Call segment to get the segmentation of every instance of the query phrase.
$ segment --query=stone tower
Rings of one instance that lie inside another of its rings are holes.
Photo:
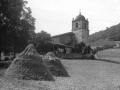
[[[77,40],[77,43],[84,42],[86,44],[90,43],[89,42],[89,21],[86,19],[85,18],[83,15],[82,16],[80,12],[79,15],[74,19],[73,17],[72,24],[72,31],[75,35]]]

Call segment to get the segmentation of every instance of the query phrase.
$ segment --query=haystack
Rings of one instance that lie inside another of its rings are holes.
[[[44,60],[49,70],[53,75],[57,77],[58,76],[69,77],[69,76],[66,70],[63,65],[59,59],[60,58],[57,58],[53,52],[49,52],[44,56]]]
[[[7,77],[11,78],[15,78],[25,80],[41,80],[54,81],[54,79],[52,75],[49,71],[44,62],[41,56],[40,57],[40,53],[39,55],[36,50],[32,44],[28,45],[24,51],[18,55],[11,64],[9,68],[6,70],[5,75]]]

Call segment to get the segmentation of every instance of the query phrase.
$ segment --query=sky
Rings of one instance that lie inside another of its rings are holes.
[[[99,31],[104,30],[108,27],[110,27],[112,26],[120,23],[120,0],[27,0],[28,2],[27,6],[28,6],[31,8],[32,12],[32,16],[36,19],[35,26],[36,27],[35,32],[39,32],[42,30],[43,30],[51,34],[52,36],[68,32],[71,32],[72,26],[72,19],[79,15],[79,11],[89,22],[89,26],[90,34],[92,34]]]

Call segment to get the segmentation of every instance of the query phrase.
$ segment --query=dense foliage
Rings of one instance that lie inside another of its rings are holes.
[[[90,46],[88,46],[83,42],[81,42],[77,44],[73,50],[72,54],[73,53],[81,54],[85,55],[86,54],[90,54],[91,50],[92,50]]]
[[[35,34],[35,37],[32,42],[35,46],[37,50],[40,54],[44,54],[50,51],[52,51],[53,46],[51,42],[51,35],[45,31],[42,30],[41,32]]]
[[[120,24],[116,24],[118,25],[110,26],[112,27],[108,28],[105,30],[97,32],[91,35],[90,36],[90,41],[93,42],[97,41],[101,39],[104,40],[102,39],[107,39],[111,40],[118,41],[120,40]]]
[[[26,46],[28,43],[28,42],[31,38],[31,34],[34,33],[35,26],[34,25],[35,20],[32,16],[31,14],[31,10],[30,8],[25,6],[27,3],[25,0],[0,0],[0,51],[10,51],[19,52],[23,50]]]

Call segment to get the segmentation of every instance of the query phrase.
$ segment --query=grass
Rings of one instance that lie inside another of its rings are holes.
[[[98,54],[98,56],[103,59],[106,59],[114,61],[120,62],[120,49],[106,49],[108,50],[100,51]]]
[[[119,90],[120,88],[120,64],[110,63],[101,61],[89,60],[61,60],[61,61],[65,67],[68,72],[70,76],[71,77],[53,77],[55,78],[55,82],[45,81],[41,81],[25,80],[27,81],[11,79],[4,78],[4,76],[0,78],[0,90]]]
[[[6,69],[0,69],[0,76],[3,76],[4,72]]]

